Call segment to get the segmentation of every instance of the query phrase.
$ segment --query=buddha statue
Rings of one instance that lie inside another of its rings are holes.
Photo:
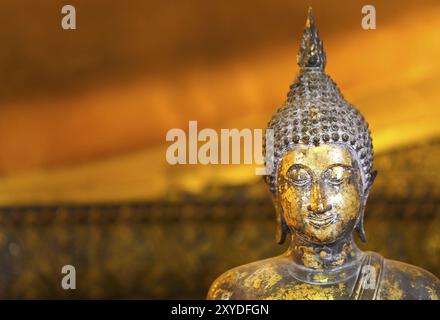
[[[358,110],[345,100],[335,83],[325,72],[326,57],[310,9],[301,43],[298,58],[300,71],[290,90],[283,106],[277,110],[268,124],[273,133],[272,156],[274,170],[265,176],[265,180],[273,196],[278,228],[277,239],[281,245],[289,235],[290,245],[287,251],[282,255],[236,267],[226,272],[214,281],[208,293],[207,299],[342,299],[365,300],[410,299],[440,299],[440,281],[432,274],[418,267],[385,258],[374,252],[363,252],[357,247],[352,234],[356,230],[361,240],[366,241],[363,225],[365,204],[376,174],[373,165],[373,148],[368,124]]]

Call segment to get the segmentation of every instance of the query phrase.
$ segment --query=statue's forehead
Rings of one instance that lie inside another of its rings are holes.
[[[333,144],[325,144],[327,145],[311,146],[299,146],[285,153],[281,162],[281,173],[283,172],[295,164],[300,164],[308,167],[313,170],[322,171],[335,164],[340,164],[350,166],[352,165],[352,155],[344,146]]]

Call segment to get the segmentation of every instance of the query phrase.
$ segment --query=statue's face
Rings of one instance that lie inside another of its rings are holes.
[[[319,243],[330,243],[343,237],[352,232],[360,213],[361,199],[361,185],[360,172],[349,151],[341,145],[321,145],[319,146],[300,146],[285,154],[280,164],[277,177],[278,195],[278,200],[283,210],[284,218],[291,231],[312,242]]]

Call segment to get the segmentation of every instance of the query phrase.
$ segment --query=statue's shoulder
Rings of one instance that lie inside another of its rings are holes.
[[[379,294],[380,299],[398,299],[421,300],[436,300],[440,299],[440,280],[430,272],[419,267],[398,261],[386,259],[385,258],[383,274],[381,278],[381,282]]]
[[[272,291],[276,289],[278,283],[283,281],[280,270],[284,267],[286,260],[281,256],[257,261],[230,269],[217,278],[212,284],[207,295],[208,299],[222,300],[237,299],[262,299]]]

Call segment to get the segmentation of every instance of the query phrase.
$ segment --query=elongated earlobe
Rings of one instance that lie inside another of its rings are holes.
[[[362,208],[362,212],[357,224],[356,225],[355,230],[357,231],[362,242],[366,243],[366,236],[363,223],[364,223],[364,211]]]

